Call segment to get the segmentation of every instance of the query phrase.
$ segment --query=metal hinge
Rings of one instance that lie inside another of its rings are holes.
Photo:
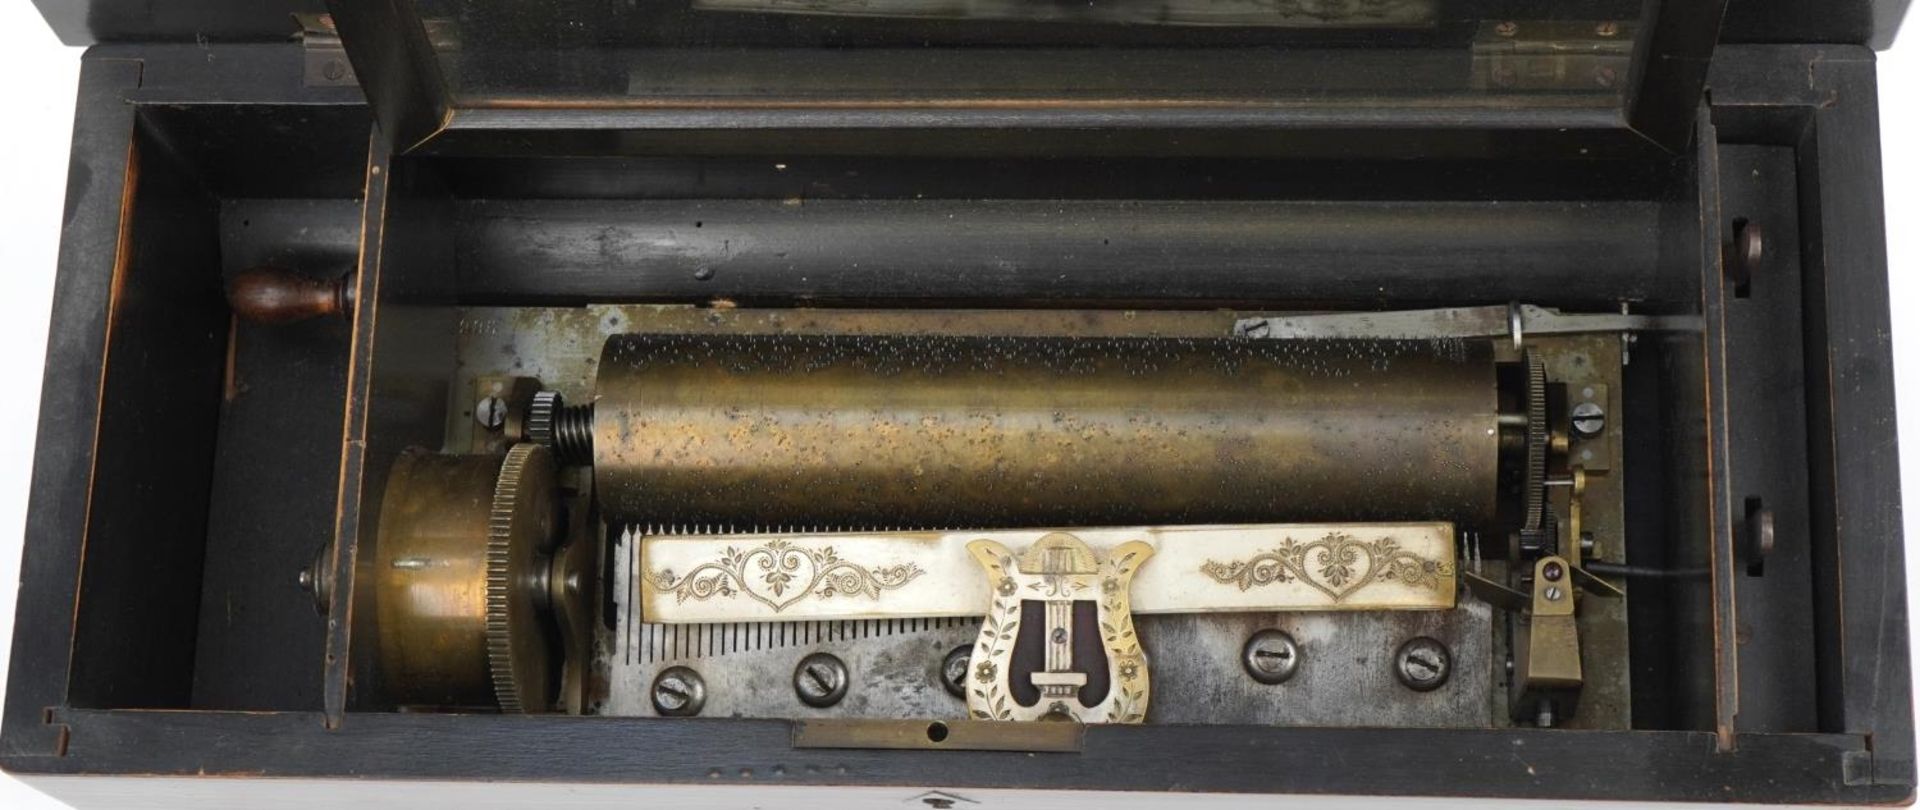
[[[300,28],[295,37],[302,43],[304,54],[304,80],[307,87],[350,87],[358,84],[331,15],[322,13],[298,13],[293,15]]]
[[[1524,90],[1554,90],[1576,92],[1601,92],[1623,88],[1632,63],[1635,23],[1613,21],[1483,20],[1475,36],[1472,53],[1472,87],[1477,90],[1509,91]]]

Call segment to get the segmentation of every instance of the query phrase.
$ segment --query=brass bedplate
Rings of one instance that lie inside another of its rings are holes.
[[[1457,313],[1443,318],[1468,334],[1367,334],[1405,328],[1222,311],[885,311],[624,305],[569,308],[473,308],[462,311],[445,446],[408,455],[384,495],[386,504],[499,502],[501,482],[478,471],[519,455],[548,466],[560,531],[502,546],[503,513],[473,530],[383,522],[377,599],[383,668],[394,705],[635,715],[783,717],[817,721],[1041,721],[1628,728],[1625,586],[1584,566],[1622,560],[1618,404],[1627,317],[1572,328],[1555,313],[1513,307],[1512,324],[1541,323],[1543,334],[1494,335]],[[472,650],[423,669],[408,638],[426,638],[427,594],[473,607],[450,633]],[[460,543],[452,535],[481,537],[480,546],[446,554],[463,576],[391,551]],[[506,577],[484,564],[489,536],[497,558],[538,560],[539,574]],[[411,471],[437,464],[475,479],[460,495]],[[590,647],[558,630],[592,615]],[[527,594],[513,618],[502,609],[501,584]],[[1274,329],[1332,330],[1333,337],[1258,335]],[[536,682],[544,701],[514,690]]]

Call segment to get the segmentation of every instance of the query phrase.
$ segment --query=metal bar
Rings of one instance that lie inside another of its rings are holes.
[[[565,303],[728,299],[737,303],[974,302],[1045,304],[1144,301],[1183,306],[1379,307],[1385,304],[1502,304],[1514,299],[1614,311],[1621,300],[1685,303],[1692,285],[1662,268],[1658,246],[1662,205],[1647,201],[1533,202],[1398,201],[1006,200],[926,199],[822,200],[486,200],[457,203],[455,246],[465,302]]]
[[[1530,334],[1585,334],[1615,332],[1699,332],[1704,328],[1701,318],[1691,315],[1639,315],[1623,313],[1576,314],[1532,305],[1515,304],[1507,306],[1462,307],[1363,313],[1334,313],[1244,318],[1233,324],[1233,335],[1241,337],[1280,339],[1324,338],[1331,339],[1416,339],[1510,337],[1517,346]]]

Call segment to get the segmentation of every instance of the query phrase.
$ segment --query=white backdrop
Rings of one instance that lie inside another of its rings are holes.
[[[45,348],[80,50],[61,46],[28,1],[0,2],[0,98],[12,112],[0,132],[0,300],[8,309],[0,321],[0,379],[10,383],[0,398],[0,683],[7,668]],[[1920,40],[1910,35],[1903,46],[1882,54],[1880,86],[1892,305],[1896,308],[1920,306],[1920,194]],[[1909,495],[1920,491],[1920,319],[1893,318],[1903,491]],[[29,810],[64,806],[0,774],[0,809]],[[1294,799],[1291,807],[1475,806],[1479,803]],[[1920,505],[1906,512],[1908,581],[1920,582],[1920,517]],[[356,805],[380,797],[379,791],[353,791]],[[1555,804],[1511,802],[1503,807],[1551,807]],[[337,804],[316,791],[314,807]],[[393,801],[419,800],[419,794],[393,794]]]

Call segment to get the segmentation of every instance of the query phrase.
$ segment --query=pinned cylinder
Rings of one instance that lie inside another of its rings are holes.
[[[603,511],[619,520],[750,528],[1070,526],[1236,522],[1450,520],[1469,526],[1490,524],[1498,511],[1500,476],[1499,382],[1491,346],[1485,341],[1297,341],[1214,339],[634,334],[609,338],[598,370],[593,437],[596,486]]]

